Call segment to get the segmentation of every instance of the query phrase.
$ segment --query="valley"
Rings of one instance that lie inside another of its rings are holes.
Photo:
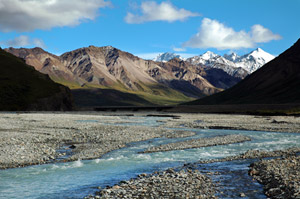
[[[0,199],[189,199],[300,199],[300,26],[296,23],[300,16],[300,1],[253,1],[137,0],[0,0]]]

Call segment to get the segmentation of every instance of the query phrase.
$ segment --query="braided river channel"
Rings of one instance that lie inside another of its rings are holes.
[[[185,138],[173,138],[175,139],[160,138],[128,144],[126,148],[113,151],[98,159],[90,160],[79,160],[74,162],[39,165],[13,169],[0,170],[0,198],[12,198],[16,199],[21,198],[39,199],[60,198],[83,198],[98,191],[98,187],[104,188],[118,183],[123,180],[128,180],[142,173],[151,173],[155,171],[161,171],[171,167],[180,169],[184,164],[196,162],[202,160],[221,158],[228,156],[237,155],[252,149],[272,151],[285,149],[293,147],[300,147],[300,134],[292,133],[263,132],[255,131],[225,130],[180,128],[180,130],[191,131],[196,133],[194,136]],[[252,179],[248,174],[248,166],[253,162],[258,160],[245,160],[213,163],[207,164],[198,164],[194,167],[204,173],[217,172],[220,174],[211,176],[214,182],[218,182],[217,187],[218,191],[217,196],[220,198],[239,198],[239,193],[245,193],[246,198],[267,198],[263,193],[263,187]],[[241,143],[192,149],[153,153],[143,154],[137,153],[153,146],[196,138],[207,137],[230,134],[239,134],[248,136],[253,140]],[[164,125],[161,121],[165,118],[159,117],[140,117],[135,119],[140,123],[134,124],[131,118],[127,117],[131,122],[117,125],[142,125],[151,126]],[[97,121],[83,121],[73,121],[76,122],[99,122]]]

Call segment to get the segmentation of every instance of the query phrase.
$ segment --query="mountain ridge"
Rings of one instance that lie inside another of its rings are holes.
[[[199,65],[195,65],[176,57],[166,62],[157,62],[150,60],[144,60],[132,54],[110,46],[99,47],[92,46],[76,49],[58,56],[54,55],[39,48],[28,49],[22,48],[19,49],[11,48],[5,50],[27,61],[25,62],[34,66],[36,70],[49,75],[55,81],[65,85],[72,89],[89,89],[93,88],[104,89],[112,89],[120,91],[119,94],[123,92],[129,92],[145,99],[153,104],[164,104],[169,102],[173,104],[207,96],[219,92],[232,86],[238,82],[248,74],[245,73],[241,75],[237,71],[233,71],[232,74],[226,74],[220,71],[220,68],[216,68]]]
[[[259,69],[231,88],[220,93],[188,103],[186,103],[192,105],[217,104],[283,104],[296,103],[300,104],[300,38],[295,44]]]
[[[189,62],[194,65],[203,65],[224,70],[226,72],[230,75],[237,77],[243,78],[252,73],[268,62],[275,58],[274,56],[266,52],[260,48],[258,48],[244,55],[240,56],[235,53],[229,54],[231,55],[225,54],[222,56],[210,51],[208,51],[200,55],[191,57],[186,59],[181,58],[180,55],[173,53],[162,53],[152,60],[158,60],[164,62],[166,62],[176,57],[182,60]]]

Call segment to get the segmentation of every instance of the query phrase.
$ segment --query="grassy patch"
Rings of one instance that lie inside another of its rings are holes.
[[[75,102],[76,105],[80,107],[111,106],[128,106],[163,105],[174,105],[185,102],[189,101],[194,100],[194,98],[190,98],[179,92],[167,87],[163,85],[155,84],[150,85],[146,85],[142,83],[139,83],[139,90],[135,91],[130,90],[124,87],[120,82],[112,86],[104,88],[104,87],[93,85],[87,85],[83,88],[77,89],[73,89],[72,91]]]

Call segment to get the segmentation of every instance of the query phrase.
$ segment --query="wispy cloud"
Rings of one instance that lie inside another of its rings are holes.
[[[160,4],[158,4],[154,1],[146,1],[142,3],[140,7],[141,15],[128,12],[126,18],[125,16],[125,21],[130,24],[138,24],[153,21],[165,21],[170,22],[179,21],[183,21],[190,17],[200,16],[200,14],[191,12],[182,8],[180,9],[176,7],[170,2],[163,2]]]
[[[143,59],[148,60],[152,60],[158,56],[160,54],[165,53],[163,52],[155,52],[151,53],[143,53],[137,54],[135,55]],[[176,53],[176,54],[181,56],[183,58],[188,58],[196,56],[196,54],[184,53]]]
[[[173,47],[173,49],[172,47],[173,51],[178,52],[183,52],[187,50],[184,48]]]
[[[32,31],[36,29],[50,29],[54,27],[75,26],[87,20],[91,20],[95,19],[98,14],[99,8],[105,7],[110,5],[110,3],[103,0],[36,0],[0,0],[0,31],[8,32],[9,31]]]
[[[258,43],[268,42],[272,40],[276,40],[281,39],[280,35],[272,33],[269,29],[266,28],[261,25],[256,25],[252,26],[251,31],[247,32],[243,30],[237,32],[232,28],[225,25],[216,20],[213,20],[208,18],[204,18],[198,33],[191,37],[191,39],[183,44],[183,47],[201,48],[205,49],[206,48],[215,48],[219,50],[230,49],[252,48]]]
[[[25,47],[32,46],[45,48],[46,46],[42,40],[37,38],[31,39],[30,37],[23,35],[20,36],[13,39],[0,42],[2,44],[9,47]]]
[[[151,60],[158,56],[161,52],[154,52],[152,53],[144,53],[134,54],[137,56],[143,59],[147,60]]]

